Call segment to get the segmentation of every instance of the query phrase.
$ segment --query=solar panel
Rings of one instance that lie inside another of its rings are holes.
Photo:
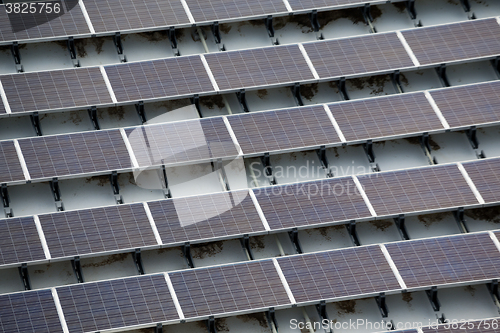
[[[395,33],[380,33],[365,36],[307,43],[303,44],[317,72],[321,78],[343,77],[347,75],[385,71],[394,70],[407,67],[413,67],[414,65],[408,54]]]
[[[272,85],[290,83],[315,79],[298,46],[299,45],[289,45],[287,46],[277,46],[265,48],[209,54],[205,56],[220,90],[228,90]]]
[[[294,11],[313,9],[325,8],[338,7],[353,5],[364,5],[365,3],[376,2],[380,2],[376,0],[315,0],[288,0],[289,3]],[[390,2],[395,2],[394,0]]]
[[[228,118],[230,124],[243,151],[246,155],[254,153],[261,153],[287,149],[309,147],[341,142],[333,125],[322,105],[307,107],[265,112],[259,112],[230,116]]]
[[[439,108],[451,127],[455,127],[476,125],[500,121],[500,99],[497,97],[500,92],[500,81],[493,81],[493,82],[443,89],[432,91],[430,93]]]
[[[127,134],[139,166],[144,167],[155,165],[179,163],[182,162],[208,160],[238,155],[236,148],[226,127],[222,117],[188,121],[177,122],[158,125],[145,126],[126,129]]]
[[[99,68],[94,67],[92,68],[84,68],[37,72],[25,73],[0,76],[12,113],[71,108],[78,107],[93,106],[101,104],[111,104],[112,101],[104,80]]]
[[[495,159],[482,160],[465,163],[463,165],[477,189],[486,203],[500,202],[500,158],[493,158]]]
[[[155,237],[142,203],[112,207],[108,207],[41,215],[39,217],[52,257],[64,257],[109,251],[131,249],[157,245]]]
[[[386,244],[386,247],[408,288],[426,287],[444,284],[459,283],[482,280],[495,279],[500,276],[500,253],[487,233],[481,234],[471,234],[436,238]]]
[[[120,31],[129,30],[159,27],[167,27],[191,23],[190,22],[180,0],[146,0],[132,1],[110,0],[85,0],[85,5],[96,32]]]
[[[500,54],[500,27],[495,18],[491,19],[475,20],[452,24],[443,25],[403,31],[402,33],[421,65],[437,64],[480,57],[490,57]]]
[[[23,172],[13,141],[0,141],[0,183],[16,181],[21,180],[25,180]]]
[[[439,119],[423,93],[397,95],[372,99],[339,103],[328,105],[347,141],[352,141],[375,138],[426,132],[427,131],[444,129]]]
[[[122,137],[118,130],[107,130],[81,133],[49,136],[31,138],[18,140],[20,145],[30,174],[33,179],[40,178],[57,177],[67,175],[73,175],[87,173],[109,171],[131,168],[131,163],[130,158]]]
[[[422,332],[425,333],[493,333],[498,332],[499,318],[494,318],[492,319],[485,319],[476,321],[458,322],[453,322],[451,321],[441,325],[435,325],[427,327],[422,327]]]
[[[239,235],[261,232],[265,232],[265,229],[250,196],[247,190],[230,192],[157,201],[148,203],[163,243],[168,244]]]
[[[319,181],[254,189],[256,197],[269,225],[272,230],[285,229],[322,223],[329,223],[371,217],[370,212],[351,177],[344,177]]]
[[[357,177],[378,216],[404,214],[430,210],[457,207],[478,204],[476,197],[463,177],[456,165],[446,165],[379,173]]]
[[[105,69],[118,102],[131,101],[135,101],[184,95],[192,95],[204,92],[211,92],[215,91],[213,86],[202,62],[200,56],[190,56],[186,57],[178,57],[166,59],[106,66]]]
[[[212,22],[227,19],[232,19],[245,18],[255,16],[262,16],[273,15],[279,13],[289,13],[282,0],[256,0],[252,1],[244,0],[212,0],[208,1],[204,0],[186,0],[190,10],[194,18],[197,23],[209,21]]]
[[[30,332],[37,333],[54,333],[63,332],[62,326],[58,316],[55,304],[50,290],[41,290],[2,295],[0,297],[0,331],[5,332],[13,332],[26,333]]]
[[[63,15],[46,14],[44,11],[33,14],[19,13],[21,14],[7,14],[5,5],[0,5],[0,42],[17,41],[30,39],[71,36],[91,33],[79,5],[74,6],[70,11],[67,11],[66,6],[62,5],[60,9],[64,11]]]
[[[169,273],[170,277],[183,312],[186,318],[195,317],[205,317],[211,315],[248,310],[254,310],[289,304],[290,300],[271,259],[238,264],[219,266]]]
[[[87,283],[57,288],[58,294],[67,324],[69,332],[91,332],[136,325],[163,322],[180,319],[171,297],[165,278],[163,274],[149,275],[91,283]]]
[[[18,218],[0,219],[0,233],[3,237],[0,237],[0,265],[14,264],[46,259],[34,220],[32,217],[24,217],[22,218]]]
[[[350,296],[372,294],[388,291],[401,289],[396,277],[392,271],[379,246],[368,246],[294,256],[278,258],[278,262],[297,302],[303,302],[324,300]]]

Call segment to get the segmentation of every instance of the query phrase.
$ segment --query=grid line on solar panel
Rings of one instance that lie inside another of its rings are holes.
[[[445,324],[426,327],[422,327],[422,332],[425,333],[494,333],[498,332],[499,322],[500,324],[500,318],[493,318],[491,319],[486,319],[478,321],[456,322],[450,322]]]
[[[394,243],[386,244],[386,247],[408,288],[412,288],[493,279],[500,277],[500,253],[487,232],[482,234],[470,234]]]
[[[213,92],[214,88],[201,60],[200,56],[186,56],[157,60],[106,66],[105,69],[118,102],[134,101],[185,95],[192,95],[207,92]]]
[[[258,232],[266,232],[248,191],[245,190],[215,194],[157,201],[148,203],[163,244],[179,243],[183,242],[222,237],[233,235],[240,235]]]
[[[91,68],[84,68],[37,72],[25,73],[10,75],[5,75],[0,77],[3,84],[6,95],[9,102],[12,113],[55,109],[80,107],[105,104],[111,104],[112,101],[99,68],[93,67]]]
[[[349,141],[369,139],[414,133],[420,133],[428,131],[444,129],[439,119],[423,93],[418,93],[414,94],[397,95],[342,103],[330,104],[329,107],[333,115],[345,137]]]
[[[495,56],[500,54],[500,26],[495,19],[483,19],[451,24],[401,31],[419,61],[423,65],[436,64],[481,57]]]
[[[456,165],[444,165],[380,173],[369,175],[360,175],[358,178],[378,216],[392,215],[446,208],[458,207],[478,204],[477,199]]]
[[[52,295],[51,290],[39,290],[3,295],[0,296],[0,331],[12,333],[16,332],[23,333],[62,333],[63,331],[61,324]]]
[[[215,159],[238,155],[236,148],[226,127],[222,118],[208,118],[197,120],[185,121],[156,125],[145,126],[127,129],[125,130],[138,163],[140,167],[144,167],[163,164],[169,164],[192,161]]]
[[[201,317],[218,314],[254,309],[252,310],[290,304],[288,296],[272,261],[267,260],[244,263],[205,268],[169,273],[173,285],[178,299],[186,318]]]
[[[262,112],[251,113],[231,116],[227,117],[235,133],[237,140],[245,154],[259,153],[303,147],[318,146],[328,144],[341,142],[330,120],[322,105],[308,107]]]
[[[414,65],[408,54],[395,33],[382,33],[365,36],[316,42],[304,43],[303,45],[316,70],[321,78],[339,77],[354,74],[394,70],[400,68],[413,67]]]
[[[19,263],[23,263],[31,261],[42,260],[46,259],[35,223],[32,217],[26,217],[22,218],[18,218],[0,219],[0,233],[3,237],[0,237],[0,265]]]
[[[500,92],[500,81],[494,81],[481,84],[477,84],[460,87],[455,87],[446,89],[429,91],[444,116],[451,127],[468,126],[500,121],[500,99],[497,97]]]
[[[286,13],[287,10],[282,0],[256,0],[252,1],[244,0],[212,0],[208,1],[204,0],[186,0],[192,14],[196,22],[203,22],[208,21],[212,22],[227,19],[234,19],[255,16],[262,16],[280,13]]]
[[[17,14],[7,14],[5,5],[0,5],[0,41],[4,42],[11,41],[16,41],[29,39],[58,37],[73,36],[83,34],[91,34],[79,5],[74,6],[69,12],[64,4],[60,7],[65,13],[57,17],[53,14],[42,13],[30,14],[23,13]]]
[[[90,332],[143,324],[163,322],[179,319],[166,282],[163,274],[145,275],[136,277],[91,283],[87,283],[57,288],[57,291],[67,324],[69,332]]]
[[[285,229],[322,223],[336,222],[371,217],[370,212],[351,177],[345,177],[311,182],[252,189],[271,229]]]
[[[464,163],[462,164],[481,195],[486,203],[496,202],[500,202],[500,158],[493,158],[495,159],[482,160]]]
[[[221,90],[227,90],[297,82],[301,81],[314,80],[314,77],[297,44],[265,48],[207,54],[205,57],[210,67],[216,81]]]
[[[360,6],[366,3],[374,2],[377,0],[318,0],[288,0],[293,10],[295,11],[311,9],[316,9],[328,7],[342,6],[359,4]]]
[[[85,0],[84,2],[93,25],[96,32],[120,31],[129,30],[173,26],[191,23],[190,22],[180,0],[144,0],[132,1],[110,0],[105,1],[93,0]]]
[[[119,130],[109,130],[105,131],[100,131],[41,137],[18,140],[25,159],[30,174],[33,179],[39,178],[56,177],[66,175],[72,175],[104,171],[110,171],[131,168],[131,164],[130,157],[124,143]]]
[[[400,289],[400,286],[379,246],[368,246],[364,247],[346,249],[310,254],[278,258],[278,262],[297,302],[304,302],[331,299],[356,295],[371,294]]]
[[[25,180],[24,174],[16,151],[14,143],[11,141],[4,141],[0,143],[0,183],[15,181],[20,180]]]
[[[40,220],[52,257],[61,257],[76,256],[84,254],[144,247],[158,245],[142,204],[132,204],[113,207],[98,208],[83,210],[62,212],[51,214],[39,215]]]

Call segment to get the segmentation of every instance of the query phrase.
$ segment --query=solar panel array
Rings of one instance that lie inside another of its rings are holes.
[[[170,277],[183,312],[186,317],[205,317],[213,315],[247,310],[266,309],[276,306],[290,304],[288,296],[271,259],[231,265],[220,266],[184,271],[169,273]]]
[[[56,288],[68,328],[70,332],[91,332],[136,325],[163,322],[180,319],[176,310],[163,273],[155,275],[149,275],[92,283],[80,284]]]
[[[104,131],[99,131],[21,139],[19,143],[30,174],[32,178],[46,178],[97,172],[117,170],[131,168],[131,163],[129,154],[119,131],[117,130],[108,130]]]
[[[237,51],[218,53],[206,55],[206,59],[218,85],[221,90],[228,90],[297,82],[311,80],[315,79],[299,48],[297,45],[283,46]]]
[[[360,182],[377,215],[381,216],[424,211],[446,208],[460,207],[478,204],[478,201],[456,165],[436,166],[358,176]]]
[[[211,22],[223,20],[249,17],[254,16],[265,16],[280,13],[289,13],[282,0],[255,0],[251,1],[247,0],[212,0],[208,1],[202,0],[185,0],[193,17],[196,22]]]
[[[223,118],[211,118],[139,127],[126,129],[126,132],[139,165],[145,167],[153,165],[170,164],[190,161],[207,160],[227,157],[232,156],[237,156],[238,152],[224,123]]]
[[[0,219],[0,233],[3,237],[0,237],[0,265],[14,264],[46,259],[35,223],[33,217],[24,217],[22,218],[18,218]]]
[[[96,32],[121,31],[174,26],[179,25],[189,24],[190,22],[180,0],[147,0],[131,1],[109,0],[104,1],[100,0],[85,0],[84,2],[89,16]]]
[[[106,66],[105,69],[118,102],[145,100],[149,99],[198,94],[204,92],[213,92],[214,88],[199,56],[190,56],[186,57],[180,57],[151,61],[140,62]]]
[[[279,264],[297,303],[320,300],[325,300],[349,296],[375,294],[382,292],[401,289],[396,277],[392,271],[379,246],[367,246],[369,247],[354,248],[287,257],[277,258]]]
[[[5,5],[0,5],[0,42],[19,41],[19,40],[58,37],[72,36],[91,33],[81,10],[80,6],[76,5],[68,12],[66,6],[61,6],[61,10],[64,11],[64,15],[48,14],[44,11],[34,14],[24,13],[14,14],[16,13],[7,14],[7,10]]]
[[[495,159],[481,160],[472,162],[462,163],[472,181],[486,203],[500,202],[500,158],[493,158]]]
[[[469,126],[495,122],[500,121],[500,99],[497,97],[500,92],[500,81],[494,81],[485,83],[447,89],[434,90],[430,92],[441,112],[451,127]]]
[[[50,290],[42,290],[0,295],[0,331],[4,332],[21,333],[62,333],[63,329],[57,313],[56,307]]]
[[[256,153],[268,152],[303,147],[317,146],[334,143],[339,143],[340,140],[332,123],[322,106],[307,107],[265,112],[259,112],[236,115],[228,117],[229,122],[245,155]]]
[[[221,237],[234,236],[259,232],[266,232],[248,191],[245,190],[199,196],[157,201],[148,203],[150,210],[163,243],[168,244],[187,242]]]
[[[351,141],[362,140],[400,135],[406,135],[412,133],[422,133],[428,131],[444,129],[438,117],[423,93],[397,95],[371,99],[334,104],[328,105],[331,111],[347,141]]]
[[[85,254],[139,248],[157,245],[155,237],[142,203],[112,207],[108,207],[41,215],[39,217],[46,241],[52,257],[60,257],[79,256]]]
[[[495,279],[500,276],[500,253],[487,233],[443,237],[420,240],[416,240],[409,242],[399,242],[387,244],[386,247],[408,288],[426,287],[446,284]]]
[[[421,29],[413,29],[401,32],[421,65],[438,64],[481,57],[492,57],[500,54],[500,45],[497,40],[500,40],[500,26],[494,18],[493,19],[475,20],[452,24],[443,25],[432,27],[425,27]]]
[[[113,103],[100,70],[96,67],[90,68],[83,68],[38,72],[22,73],[0,76],[12,113],[71,108],[110,104]]]
[[[294,11],[306,10],[310,9],[329,8],[336,7],[349,6],[368,3],[373,2],[380,2],[377,0],[364,0],[366,1],[360,0],[287,0]],[[395,2],[394,0],[390,2]]]
[[[0,183],[4,183],[19,180],[23,180],[25,179],[21,165],[18,158],[14,142],[10,141],[2,141],[0,144]]]
[[[372,34],[365,36],[307,43],[303,44],[306,51],[320,77],[324,79],[363,73],[367,73],[394,70],[402,68],[413,67],[414,65],[408,54],[395,33],[385,33],[381,34]]]
[[[358,191],[351,177],[345,177],[304,183],[276,186],[254,190],[255,195],[271,229],[276,230],[325,223],[337,222],[371,217],[369,210]]]

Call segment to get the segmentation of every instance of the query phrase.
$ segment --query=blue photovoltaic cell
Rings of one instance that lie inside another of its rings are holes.
[[[500,158],[494,158],[492,159],[482,160],[471,162],[463,163],[463,165],[474,184],[486,203],[500,202]]]
[[[33,217],[24,217],[22,218],[18,218],[0,219],[0,265],[19,263],[24,263],[37,260],[42,260],[46,259],[35,223]]]

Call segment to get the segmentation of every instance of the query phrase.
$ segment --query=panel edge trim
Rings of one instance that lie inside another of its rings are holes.
[[[106,71],[103,65],[100,65],[99,67],[104,80],[109,93],[113,103],[116,104],[118,103],[108,76]]]
[[[485,201],[467,172],[463,165],[460,162],[456,163],[456,164],[459,170],[469,186],[471,190],[474,194],[476,198],[476,199],[479,203],[484,205]]]
[[[293,9],[289,3],[288,0],[283,0],[283,2],[288,12],[293,12]]]
[[[307,64],[313,75],[316,80],[319,80],[320,78],[309,56],[302,43],[298,43],[298,46]]]
[[[252,200],[264,227],[266,231],[271,231],[271,229],[269,225],[261,207],[253,191],[253,189],[249,189],[249,193]]]
[[[195,24],[196,22],[187,3],[186,0],[180,0],[181,3],[189,20],[191,24]]]
[[[332,123],[336,131],[339,138],[343,143],[347,141],[345,137],[333,115],[331,112],[331,111],[327,104],[323,104],[324,109]]]
[[[147,202],[143,202],[143,206],[145,211],[156,240],[158,245],[163,245],[163,243],[158,230],[155,222],[151,212],[149,206]]]
[[[5,110],[7,114],[11,114],[12,112],[4,89],[1,80],[0,81],[0,93],[1,99],[5,108]]]
[[[41,223],[38,215],[34,215],[33,217],[36,227],[41,243],[46,259],[48,260],[52,259],[51,256],[49,248],[45,237]]]
[[[204,55],[205,54],[199,54],[200,58],[205,68],[206,72],[208,75],[213,87],[216,92],[219,92],[220,90],[218,85],[213,74],[209,65]]]
[[[496,236],[493,231],[488,231],[488,233],[490,237],[494,243],[498,251],[500,252],[500,242]]]
[[[292,304],[296,304],[296,301],[291,290],[289,285],[279,264],[276,258],[272,258],[273,263],[285,290],[288,296],[290,301]]]
[[[64,333],[69,333],[69,330],[66,322],[65,317],[56,288],[52,287],[51,289],[50,287],[51,292],[56,308],[59,319]]]
[[[379,246],[383,254],[398,282],[403,290],[407,290],[407,288],[406,284],[393,260],[384,244],[379,244]]]
[[[86,22],[91,33],[91,34],[95,35],[96,33],[94,28],[89,15],[83,2],[83,0],[79,0],[79,5]]]
[[[30,181],[31,179],[31,177],[23,154],[19,143],[17,139],[13,139],[13,143],[15,147],[18,158],[19,161],[26,181]]]
[[[355,175],[353,175],[351,176],[356,186],[369,210],[372,216],[373,217],[377,217],[377,214],[372,205],[370,201],[361,184],[358,179]]]
[[[450,126],[446,119],[442,113],[434,99],[429,91],[424,91],[424,94],[426,98],[430,104],[437,116],[441,122],[443,127],[446,129],[450,129]]]
[[[396,31],[398,38],[402,44],[408,55],[412,61],[415,67],[420,67],[420,64],[421,65],[410,46],[407,42],[404,36],[401,32],[402,31]]]
[[[129,154],[130,160],[131,158],[132,165],[134,169],[139,169],[139,165],[132,147],[126,133],[125,132],[124,128],[120,128],[119,130],[121,134],[123,140]]]
[[[185,320],[185,317],[182,310],[181,306],[179,302],[174,288],[168,273],[163,273],[166,282],[173,301],[175,307],[179,317],[181,320]]]
[[[238,152],[239,157],[244,155],[241,147],[233,130],[227,118],[227,116],[223,116],[223,121],[235,146]]]

